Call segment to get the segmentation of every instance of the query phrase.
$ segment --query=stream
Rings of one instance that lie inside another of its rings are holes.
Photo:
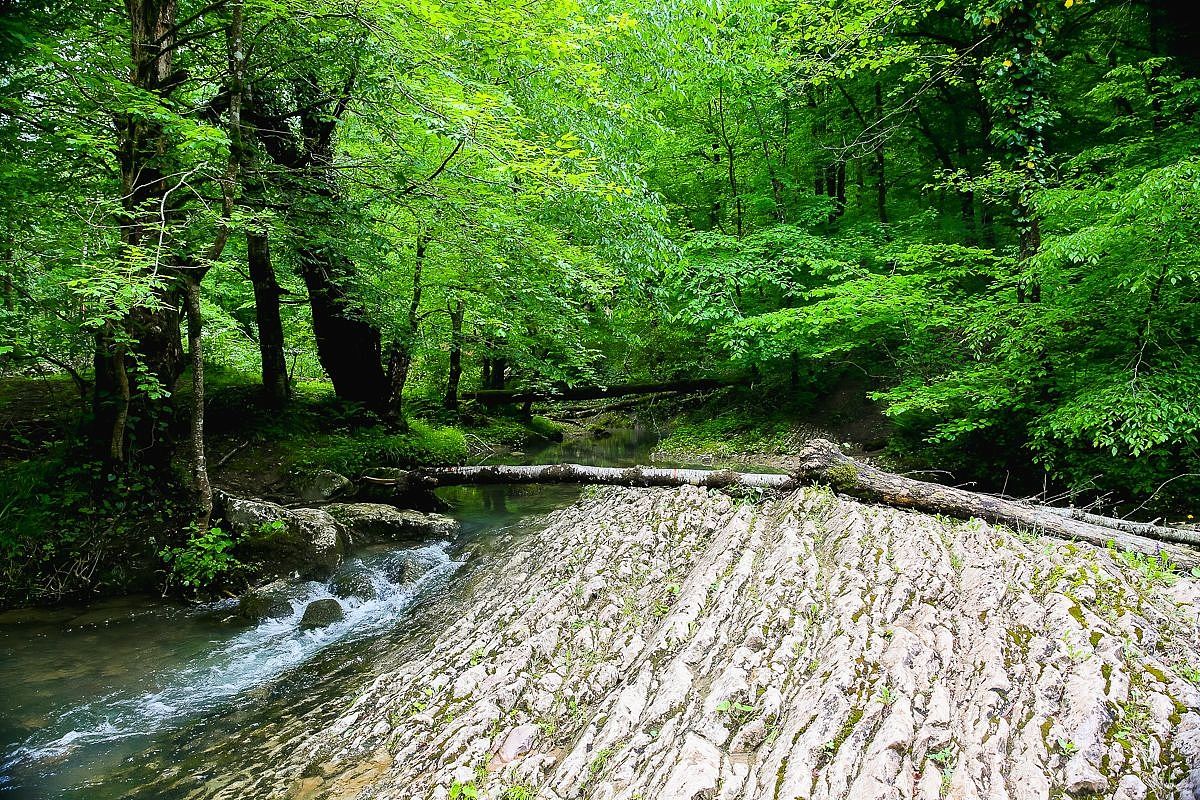
[[[379,595],[372,601],[343,600],[347,618],[323,629],[302,631],[296,626],[306,601],[333,596],[326,584],[313,582],[296,586],[293,616],[250,626],[228,622],[235,600],[192,607],[152,598],[124,598],[80,608],[0,615],[0,799],[247,798],[264,796],[272,787],[269,767],[306,736],[332,721],[374,677],[426,648],[450,621],[504,541],[538,529],[544,514],[574,502],[581,490],[576,486],[490,486],[439,490],[463,528],[455,540],[369,548],[350,557],[368,571]],[[647,429],[627,429],[604,439],[555,444],[502,460],[506,463],[574,462],[602,466],[646,465],[656,437]]]

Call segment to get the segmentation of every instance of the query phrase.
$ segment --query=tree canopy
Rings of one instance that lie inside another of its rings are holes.
[[[15,1],[0,23],[0,371],[68,373],[85,403],[83,442],[103,475],[177,471],[196,498],[190,516],[207,526],[212,504],[205,463],[204,366],[259,375],[266,407],[285,407],[296,381],[329,379],[339,397],[399,431],[410,417],[405,400],[456,410],[466,389],[526,389],[748,375],[767,392],[814,392],[848,373],[869,375],[869,389],[894,421],[902,448],[987,471],[1024,459],[1067,488],[1130,497],[1187,496],[1200,486],[1200,35],[1183,0],[594,0],[315,0],[130,0],[126,3]]]

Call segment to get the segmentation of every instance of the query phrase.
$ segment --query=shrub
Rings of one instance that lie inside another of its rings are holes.
[[[231,534],[214,525],[201,533],[194,533],[182,547],[164,547],[159,554],[169,567],[168,583],[175,583],[194,591],[211,586],[216,581],[243,566],[230,554],[234,544]]]

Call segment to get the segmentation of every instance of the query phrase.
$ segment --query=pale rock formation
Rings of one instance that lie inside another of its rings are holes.
[[[543,532],[522,538],[478,582],[461,616],[426,653],[375,680],[335,723],[311,737],[262,791],[292,798],[543,798],[547,800],[888,799],[1036,800],[1088,796],[1129,799],[1200,797],[1200,632],[1195,579],[1181,578],[1168,589],[1148,570],[1104,550],[844,500],[816,488],[750,504],[702,488],[642,490],[608,489],[551,516]]]

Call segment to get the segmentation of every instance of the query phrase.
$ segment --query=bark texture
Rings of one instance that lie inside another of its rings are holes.
[[[401,477],[377,478],[368,476],[363,479],[369,483],[394,484],[406,490],[432,489],[443,486],[470,485],[570,483],[638,487],[675,487],[688,485],[721,488],[781,489],[794,486],[795,480],[787,474],[741,473],[725,470],[675,469],[642,467],[618,468],[589,466],[577,464],[553,464],[549,465],[514,466],[500,465],[491,466],[431,467],[404,472]]]
[[[581,387],[563,387],[548,391],[531,391],[492,389],[461,393],[460,399],[476,401],[486,405],[517,404],[531,402],[593,400],[654,393],[702,391],[734,385],[740,382],[718,379],[699,379],[655,383]],[[485,368],[491,366],[491,376],[485,371],[484,384],[492,377],[494,383],[495,369],[503,367],[501,359],[494,360],[501,367],[485,364]]]
[[[479,797],[483,798],[721,800],[938,798],[1035,800],[1086,795],[1106,798],[1193,797],[1200,791],[1200,689],[1184,677],[1200,658],[1199,582],[1185,578],[1171,587],[1153,584],[1105,550],[1022,537],[978,522],[964,524],[861,504],[813,487],[752,506],[699,487],[671,491],[614,489],[554,515],[541,532],[513,538],[507,550],[463,578],[471,591],[432,645],[381,674],[335,721],[288,753],[277,771],[259,773],[229,792],[303,800]]]
[[[255,300],[255,312],[261,363],[261,377],[264,397],[269,406],[278,407],[284,404],[290,395],[291,390],[285,355],[285,342],[280,309],[280,298],[282,291],[277,281],[271,257],[269,233],[265,228],[254,227],[246,233],[249,274],[253,285]]]
[[[816,438],[805,447],[796,476],[800,480],[827,483],[844,494],[897,507],[963,518],[976,518],[1020,529],[1032,529],[1049,535],[1104,546],[1111,542],[1123,549],[1150,555],[1165,553],[1184,567],[1200,566],[1200,559],[1194,551],[1154,539],[1155,533],[1147,528],[1136,534],[1126,527],[1102,526],[1096,523],[1105,518],[1078,519],[1057,510],[913,479],[891,473],[844,455],[832,442]]]
[[[459,387],[462,373],[463,323],[465,312],[465,304],[464,300],[458,300],[451,308],[450,314],[451,330],[450,350],[448,360],[447,380],[443,403],[443,407],[448,410],[457,410],[459,406]]]
[[[167,397],[185,365],[180,339],[181,286],[170,280],[156,284],[157,303],[132,308],[122,319],[104,327],[96,336],[94,357],[95,379],[92,440],[97,455],[114,464],[124,464],[136,449],[138,459],[155,467],[167,463],[172,448],[165,417]],[[162,124],[151,114],[118,115],[116,156],[121,178],[121,236],[124,250],[136,258],[153,258],[155,263],[140,265],[147,274],[165,266],[167,273],[176,266],[173,253],[162,251],[157,241],[177,213],[170,197]],[[176,82],[173,72],[176,5],[174,0],[129,0],[127,6],[131,63],[130,84],[166,103]],[[134,366],[139,365],[146,371],[140,377]]]

